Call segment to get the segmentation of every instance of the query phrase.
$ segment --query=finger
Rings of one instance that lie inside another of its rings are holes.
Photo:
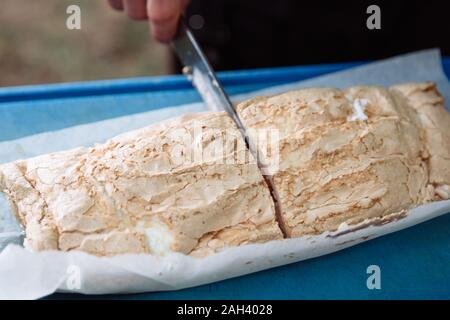
[[[143,20],[147,19],[146,2],[146,0],[124,0],[124,6],[125,10],[129,17],[136,20]]]
[[[122,0],[108,0],[111,7],[115,9],[120,11],[124,8]]]
[[[178,24],[178,21],[183,9],[182,6],[183,5],[182,0],[149,0],[147,3],[147,14],[150,24],[151,31],[154,38],[159,41],[164,43],[168,42],[175,36]]]
[[[167,20],[163,23],[154,23],[150,22],[150,27],[152,36],[158,41],[163,43],[167,43],[169,42],[175,37],[177,29],[178,23],[178,18],[174,18],[170,20]]]

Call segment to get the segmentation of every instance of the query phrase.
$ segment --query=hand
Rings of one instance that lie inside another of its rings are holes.
[[[165,43],[170,42],[176,33],[179,19],[184,12],[190,0],[109,0],[110,5],[117,10],[123,10],[133,19],[140,20],[144,20],[148,19],[152,35],[157,41]]]

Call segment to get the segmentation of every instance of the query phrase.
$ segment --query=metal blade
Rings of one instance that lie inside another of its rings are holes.
[[[226,111],[236,124],[241,131],[244,131],[244,127],[237,114],[229,98],[218,80],[214,71],[211,67],[195,38],[183,21],[181,21],[177,36],[171,44],[184,66],[183,71],[196,88],[206,104],[208,109],[215,111]]]

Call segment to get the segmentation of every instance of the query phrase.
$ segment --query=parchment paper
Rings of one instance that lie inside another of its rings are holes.
[[[402,229],[446,213],[450,212],[450,200],[437,202],[414,209],[405,216],[387,224],[366,226],[367,222],[338,230],[334,233],[325,233],[319,236],[290,239],[228,249],[218,254],[202,259],[195,259],[179,254],[157,257],[146,255],[124,255],[106,258],[95,257],[81,252],[48,252],[32,253],[13,243],[21,243],[20,229],[12,216],[5,199],[0,195],[0,249],[8,242],[8,247],[0,253],[0,299],[35,299],[52,293],[57,290],[94,294],[171,290],[194,286],[221,280],[330,253],[382,235]],[[278,93],[297,88],[323,86],[341,88],[359,84],[390,85],[403,82],[435,81],[445,98],[450,102],[450,86],[442,68],[439,50],[434,49],[400,56],[309,80],[276,87],[233,97],[234,102],[257,95]],[[0,163],[80,146],[88,146],[103,141],[118,134],[185,113],[207,110],[201,102],[177,107],[164,109],[87,124],[0,143]]]

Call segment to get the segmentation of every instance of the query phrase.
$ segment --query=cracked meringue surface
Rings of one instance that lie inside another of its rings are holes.
[[[269,97],[259,97],[239,104],[237,108],[240,118],[249,131],[250,139],[257,140],[258,130],[276,130],[278,139],[270,145],[279,152],[259,150],[263,163],[278,163],[267,174],[271,175],[276,191],[284,229],[289,238],[337,230],[341,224],[357,224],[367,219],[401,213],[429,201],[449,198],[450,171],[450,114],[443,108],[443,99],[433,83],[399,84],[389,89],[373,86],[352,87],[345,90],[322,88],[300,90]]]
[[[395,85],[389,89],[373,86],[352,87],[344,90],[325,88],[304,89],[269,97],[258,97],[239,104],[237,111],[259,153],[260,168],[247,149],[244,140],[231,119],[223,112],[209,112],[187,115],[112,138],[104,144],[45,155],[0,165],[0,190],[8,196],[14,212],[26,230],[26,246],[33,250],[79,250],[102,256],[126,253],[145,253],[161,255],[171,252],[179,252],[197,257],[204,257],[228,247],[333,231],[372,219],[404,216],[409,209],[428,202],[450,198],[450,115],[443,107],[444,101],[432,82]]]
[[[267,186],[253,158],[249,155],[242,137],[232,121],[225,113],[202,113],[182,117],[171,121],[121,135],[101,145],[45,155],[0,166],[0,186],[12,202],[15,212],[26,229],[26,245],[33,250],[79,250],[98,255],[110,255],[124,253],[140,253],[163,254],[174,251],[199,256],[210,254],[228,246],[282,239],[282,234],[275,220],[274,205]]]

